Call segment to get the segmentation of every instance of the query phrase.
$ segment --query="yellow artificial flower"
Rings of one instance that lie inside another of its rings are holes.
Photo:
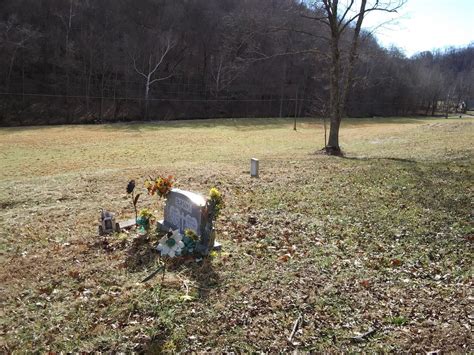
[[[199,238],[197,234],[192,230],[190,229],[186,229],[185,232],[185,236],[186,236],[191,239],[195,241],[197,241]]]
[[[146,180],[144,184],[145,188],[149,190],[150,189],[152,188],[153,184],[148,180]]]
[[[221,199],[221,194],[218,189],[214,187],[213,189],[212,187],[209,193],[210,198],[214,200],[218,200]]]
[[[140,217],[147,218],[148,218],[148,219],[153,217],[153,216],[152,212],[148,209],[147,208],[143,208],[139,213]]]

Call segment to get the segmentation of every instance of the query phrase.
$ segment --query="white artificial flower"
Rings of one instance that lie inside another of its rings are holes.
[[[179,230],[174,230],[170,236],[169,233],[162,238],[159,242],[157,249],[161,252],[161,256],[168,256],[172,258],[181,253],[182,248],[184,248],[184,244],[182,240],[183,236],[179,232]]]

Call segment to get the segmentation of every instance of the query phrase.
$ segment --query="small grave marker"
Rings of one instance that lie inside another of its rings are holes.
[[[255,158],[252,158],[251,161],[251,169],[250,174],[251,172],[251,177],[259,177],[259,160]]]
[[[115,217],[114,213],[104,210],[102,210],[100,216],[99,223],[100,221],[99,230],[99,235],[110,234],[116,232],[120,230],[120,228],[116,222],[115,221]]]

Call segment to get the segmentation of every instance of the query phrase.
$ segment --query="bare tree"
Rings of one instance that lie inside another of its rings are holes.
[[[249,62],[246,57],[247,54],[256,50],[256,44],[254,40],[255,32],[252,24],[246,23],[247,18],[240,8],[226,16],[220,20],[221,31],[217,37],[217,42],[210,59],[210,66],[209,70],[212,80],[211,92],[214,97],[218,97],[220,93],[231,86],[241,74],[242,75],[249,66]]]
[[[141,67],[137,65],[136,58],[132,57],[133,61],[134,71],[145,79],[145,100],[149,100],[149,94],[151,86],[156,82],[162,81],[170,78],[173,74],[166,75],[161,77],[159,76],[155,77],[155,75],[165,59],[169,52],[175,45],[168,36],[163,46],[159,46],[158,51],[153,51],[149,53],[144,63]]]
[[[63,25],[65,30],[65,45],[66,57],[69,53],[70,45],[70,39],[72,28],[72,21],[76,14],[74,11],[74,6],[75,4],[73,0],[69,0],[69,6],[66,12],[61,12],[57,14]]]
[[[33,40],[39,37],[39,33],[31,28],[31,26],[24,26],[20,24],[15,16],[10,16],[7,22],[0,22],[0,48],[9,53],[10,55],[9,63],[6,75],[5,86],[6,91],[8,91],[10,86],[11,77],[14,65],[19,52],[21,50],[26,48],[28,42]]]
[[[169,33],[163,36],[159,36],[155,43],[151,43],[149,47],[145,49],[147,54],[143,54],[139,59],[137,55],[132,55],[133,67],[136,73],[140,75],[144,80],[145,91],[144,96],[146,108],[145,109],[145,118],[147,118],[148,104],[151,86],[156,83],[170,78],[173,76],[173,72],[163,75],[159,75],[159,70],[172,49],[176,46],[176,41],[173,40],[171,35]],[[142,63],[137,63],[140,58]]]
[[[354,66],[357,57],[361,30],[364,19],[367,14],[374,11],[395,12],[404,4],[406,0],[360,0],[358,9],[355,0],[340,1],[336,0],[319,0],[313,3],[314,15],[303,16],[324,24],[329,28],[330,36],[330,102],[329,106],[330,118],[330,130],[328,142],[325,148],[326,152],[331,155],[342,155],[339,143],[339,132],[342,119],[345,113],[345,108],[350,89],[353,83]],[[344,46],[346,40],[349,42],[348,46]]]
[[[74,43],[71,39],[73,30],[73,19],[76,15],[75,8],[76,5],[75,0],[69,0],[69,7],[62,9],[56,15],[60,20],[64,28],[65,33],[64,44],[64,57],[63,64],[65,67],[66,84],[65,91],[65,100],[67,107],[67,114],[68,120],[70,120],[71,112],[70,107],[69,100],[71,81],[71,69],[73,68],[74,60],[73,55]]]
[[[211,57],[210,73],[213,80],[213,86],[211,89],[212,94],[217,98],[221,92],[231,85],[238,77],[246,66],[245,62],[232,59],[228,57],[224,54],[220,54],[219,56],[215,57]]]

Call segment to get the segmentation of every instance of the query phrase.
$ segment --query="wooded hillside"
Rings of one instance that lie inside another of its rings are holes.
[[[327,113],[329,71],[328,30],[323,24],[310,19],[319,11],[295,0],[65,0],[3,0],[0,12],[0,125],[72,123],[85,123],[127,120],[163,120],[185,118],[226,117],[263,117],[323,115]],[[374,116],[434,114],[448,97],[453,107],[474,97],[474,44],[466,48],[424,53],[408,58],[396,48],[386,49],[379,46],[373,34],[365,32],[357,61],[355,83],[348,101],[348,116]]]

